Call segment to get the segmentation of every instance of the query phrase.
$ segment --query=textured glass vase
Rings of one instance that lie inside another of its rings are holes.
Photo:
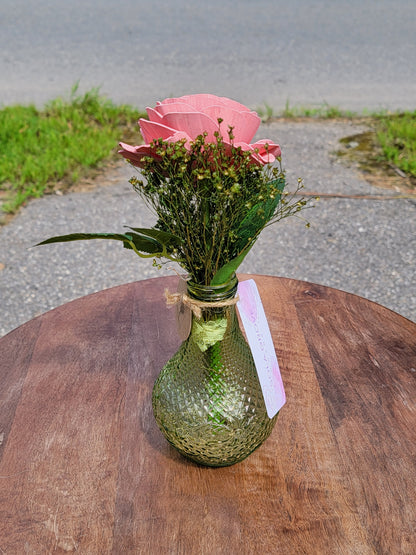
[[[270,419],[267,414],[261,389],[251,351],[240,329],[234,305],[201,308],[202,314],[200,319],[193,315],[191,333],[164,367],[155,383],[153,391],[153,410],[158,425],[165,437],[180,453],[198,463],[209,466],[227,466],[243,460],[269,436],[275,423],[277,415]],[[238,282],[235,276],[229,283],[219,286],[203,286],[188,282],[188,296],[203,303],[228,302],[235,298]]]

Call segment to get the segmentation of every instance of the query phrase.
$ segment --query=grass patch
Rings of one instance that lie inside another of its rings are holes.
[[[365,123],[367,130],[344,138],[340,141],[342,148],[336,153],[350,162],[357,163],[361,170],[367,175],[366,180],[373,182],[372,176],[386,185],[403,190],[416,190],[416,111],[392,114],[384,113],[374,114],[358,121]]]
[[[342,110],[335,106],[331,106],[326,103],[321,104],[317,106],[291,106],[288,100],[283,110],[278,114],[276,114],[273,108],[266,103],[256,109],[263,122],[266,123],[278,118],[295,119],[311,118],[312,119],[330,119],[351,118],[356,117],[359,115],[351,111]]]
[[[318,106],[290,106],[289,101],[287,101],[284,109],[281,114],[281,117],[288,118],[305,118],[328,119],[348,118],[352,118],[358,115],[353,112],[339,109],[338,107],[324,103]]]
[[[382,150],[384,159],[393,164],[406,174],[416,178],[416,110],[412,112],[405,112],[398,114],[389,115],[383,114],[375,117],[376,138]]]
[[[98,89],[94,89],[82,95],[78,94],[77,85],[72,88],[69,100],[57,99],[47,104],[44,109],[39,110],[33,106],[11,106],[3,108],[0,112],[0,192],[4,200],[2,208],[5,212],[13,213],[28,199],[42,196],[46,192],[53,190],[57,182],[66,181],[69,186],[75,183],[90,170],[99,168],[102,162],[116,156],[118,140],[128,140],[134,134],[136,143],[139,135],[136,123],[141,114],[130,106],[123,105],[117,106],[100,95]]]

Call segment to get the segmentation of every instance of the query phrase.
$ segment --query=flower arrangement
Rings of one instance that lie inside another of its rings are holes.
[[[152,395],[153,412],[158,426],[170,443],[184,455],[201,464],[212,466],[226,466],[244,459],[270,435],[278,414],[268,415],[251,351],[240,330],[235,310],[238,280],[235,274],[237,269],[265,227],[302,210],[307,202],[296,194],[302,186],[300,180],[295,192],[290,196],[285,190],[286,180],[280,164],[281,151],[278,145],[266,139],[251,143],[260,123],[259,115],[235,101],[206,94],[167,99],[147,109],[148,119],[138,120],[145,144],[134,146],[120,143],[120,154],[140,170],[141,176],[132,178],[129,182],[155,213],[157,219],[153,228],[130,228],[124,233],[79,233],[49,238],[40,244],[87,239],[103,239],[118,240],[141,257],[154,259],[156,266],[166,259],[177,262],[188,274],[187,294],[167,292],[167,304],[179,303],[179,313],[189,318],[180,348],[165,365],[155,383]],[[193,313],[184,310],[185,304]]]
[[[286,183],[280,164],[281,151],[278,145],[266,139],[251,143],[260,123],[259,115],[236,101],[207,94],[197,94],[159,101],[155,108],[147,108],[148,119],[139,119],[139,125],[145,144],[134,147],[120,142],[120,154],[141,171],[141,178],[133,177],[129,182],[156,214],[157,220],[153,228],[130,228],[124,233],[78,233],[49,238],[39,244],[79,240],[100,239],[118,240],[141,257],[154,259],[156,265],[167,260],[175,261],[185,270],[193,282],[208,285],[217,285],[227,282],[237,269],[265,227],[302,210],[307,202],[296,194],[302,186],[299,180],[297,190],[290,196],[284,190]]]

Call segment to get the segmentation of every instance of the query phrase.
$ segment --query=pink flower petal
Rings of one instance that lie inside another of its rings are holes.
[[[193,139],[205,132],[207,133],[207,142],[214,142],[215,140],[214,132],[219,131],[218,122],[213,121],[210,117],[205,114],[198,112],[182,112],[180,113],[169,113],[163,116],[163,122],[168,126],[177,130],[183,131]]]
[[[177,142],[183,140],[185,140],[185,146],[189,151],[190,147],[191,137],[184,132],[180,131],[176,131],[172,136],[165,140],[170,143],[175,142]]]
[[[149,121],[141,118],[139,121],[140,125],[140,129],[143,137],[146,143],[150,144],[153,140],[160,139],[160,138],[165,140],[172,136],[176,131],[176,129],[167,126],[162,123],[160,123],[153,121]]]
[[[239,143],[234,143],[234,147],[240,148],[244,151],[250,152],[250,158],[254,164],[258,165],[264,165],[260,156],[255,152],[254,148],[251,147],[253,146],[244,142],[237,142]]]
[[[220,97],[223,104],[223,105],[235,110],[240,111],[252,111],[244,105],[232,99],[230,99],[226,97]]]
[[[277,158],[281,156],[281,150],[279,145],[267,139],[262,139],[251,145],[259,150],[259,154],[266,157],[268,152],[273,157]],[[267,150],[266,148],[265,144],[267,146]]]
[[[227,106],[220,106],[209,106],[203,109],[203,113],[207,114],[213,121],[218,121],[219,117],[223,119],[220,129],[222,137],[226,139],[228,138],[228,130],[231,125],[233,128],[233,134],[236,141],[246,142],[249,143],[252,139],[257,131],[261,121],[259,116],[254,112],[245,111],[245,112],[237,111]]]
[[[175,102],[177,103],[165,104],[160,104],[155,107],[154,111],[157,112],[160,117],[168,113],[189,112],[197,112],[197,110],[190,105],[186,103],[182,102]]]
[[[267,140],[263,140],[257,142],[253,144],[248,144],[244,142],[237,142],[233,144],[236,148],[240,147],[243,151],[247,151],[251,153],[251,159],[256,163],[260,165],[271,164],[275,162],[276,158],[281,154],[279,145],[277,145]],[[267,144],[268,148],[267,150],[265,146]]]
[[[230,99],[226,97],[216,97],[220,99],[222,105],[226,106],[230,108],[241,112],[250,111],[252,111],[251,110],[242,104],[232,99]]]
[[[117,152],[125,158],[129,160],[133,165],[139,167],[143,167],[143,158],[149,156],[157,159],[161,158],[155,154],[153,149],[148,145],[132,146],[122,142],[120,142],[119,145],[122,149]]]
[[[160,113],[159,113],[157,109],[152,109],[154,108],[147,107],[146,109],[147,115],[148,113],[149,120],[154,122],[161,123],[162,119],[162,117]]]
[[[213,105],[218,105],[227,106],[238,111],[250,111],[247,107],[234,100],[225,97],[221,97],[211,94],[199,93],[201,94],[187,95],[176,98],[169,98],[164,100],[159,104],[170,104],[178,102],[189,104],[198,111],[200,111],[204,108]]]
[[[251,162],[256,165],[265,165],[261,158],[254,150],[251,145],[242,142],[236,143],[231,144],[224,141],[225,151],[230,157],[231,160],[232,152],[232,148],[240,148],[244,151],[249,152]]]

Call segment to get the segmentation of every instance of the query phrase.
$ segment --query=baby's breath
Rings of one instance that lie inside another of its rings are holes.
[[[130,181],[137,193],[143,197],[157,215],[156,229],[170,233],[180,238],[180,245],[174,255],[195,282],[209,284],[220,268],[250,249],[265,226],[298,212],[306,203],[296,195],[289,196],[283,191],[285,184],[285,176],[278,159],[278,166],[263,166],[254,164],[249,152],[224,142],[221,135],[217,133],[215,142],[207,142],[206,135],[200,135],[188,146],[185,141],[169,142],[159,139],[151,144],[155,156],[145,158],[142,171],[144,180],[133,177]],[[232,143],[232,127],[228,133]]]

